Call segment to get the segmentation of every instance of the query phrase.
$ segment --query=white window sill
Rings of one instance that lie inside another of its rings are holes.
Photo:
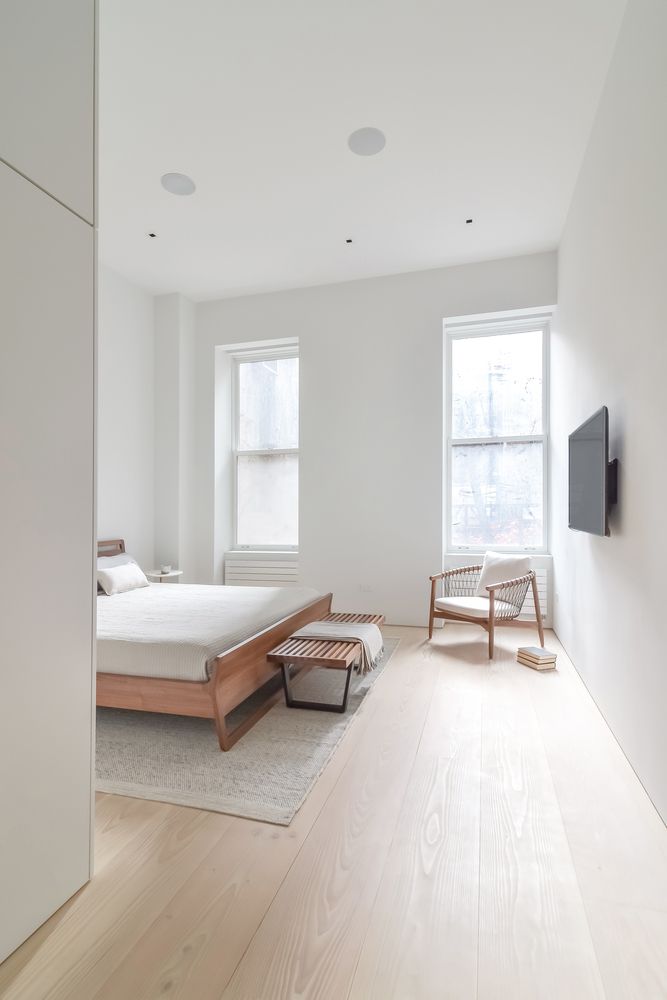
[[[299,553],[298,549],[260,548],[252,548],[241,547],[229,549],[226,554],[231,554],[235,556],[242,555],[250,557],[263,557],[270,556],[275,557],[282,556],[298,558]]]

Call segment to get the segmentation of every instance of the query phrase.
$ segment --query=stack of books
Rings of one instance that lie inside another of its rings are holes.
[[[519,647],[517,654],[517,661],[536,670],[555,669],[556,665],[556,654],[543,647],[528,646],[526,647]]]

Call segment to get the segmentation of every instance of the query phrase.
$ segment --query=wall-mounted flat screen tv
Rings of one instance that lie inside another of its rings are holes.
[[[609,419],[607,406],[603,406],[569,436],[569,528],[601,536],[610,535],[608,520],[610,506],[616,502],[616,461],[609,463]]]

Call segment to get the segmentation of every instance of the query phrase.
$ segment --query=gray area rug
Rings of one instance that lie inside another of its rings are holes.
[[[280,701],[226,754],[220,751],[213,721],[208,720],[104,708],[97,709],[97,744],[96,763],[98,791],[179,804],[288,826],[335,750],[371,688],[400,642],[386,637],[384,655],[376,669],[362,678],[353,674],[347,710],[344,714],[288,708]],[[293,681],[294,696],[304,700],[332,702],[341,700],[345,674],[340,670],[316,669]],[[230,717],[233,725],[254,707],[251,698]]]

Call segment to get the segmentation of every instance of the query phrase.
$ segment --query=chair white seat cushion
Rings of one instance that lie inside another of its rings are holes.
[[[456,597],[436,598],[435,603],[436,609],[461,615],[465,615],[482,619],[489,617],[490,601],[485,597],[470,596],[468,597]],[[514,616],[517,612],[514,606],[506,602],[495,600],[495,612],[497,616],[502,613]]]

